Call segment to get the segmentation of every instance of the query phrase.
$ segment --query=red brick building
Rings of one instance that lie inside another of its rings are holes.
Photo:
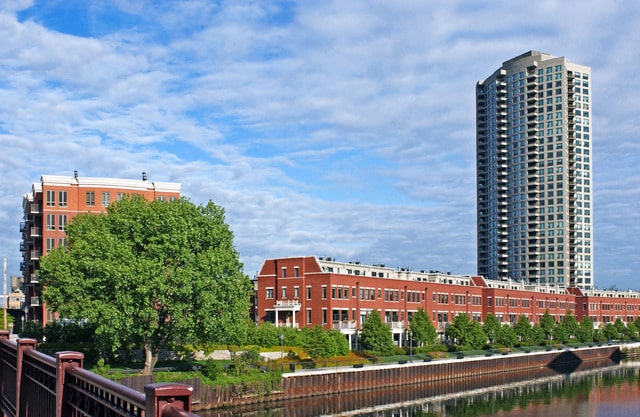
[[[23,198],[24,221],[19,225],[22,236],[21,250],[23,257],[21,265],[26,299],[24,313],[27,320],[40,321],[43,325],[52,318],[40,299],[40,287],[38,279],[39,259],[52,249],[65,244],[65,226],[77,213],[104,212],[111,203],[133,194],[137,194],[148,200],[172,200],[180,197],[180,184],[174,183],[148,181],[145,172],[141,180],[79,177],[76,171],[73,177],[43,175],[39,183],[33,184],[31,193],[25,194]]]
[[[640,293],[634,292],[584,290],[553,285],[527,285],[509,280],[488,280],[478,276],[453,275],[436,271],[416,271],[390,268],[383,265],[363,265],[358,262],[342,263],[330,258],[294,257],[266,260],[256,278],[256,311],[258,323],[265,322],[296,328],[319,325],[339,330],[352,340],[368,314],[375,309],[391,328],[396,342],[400,345],[412,316],[420,307],[426,311],[439,333],[461,312],[482,323],[487,314],[491,313],[504,323],[515,323],[522,314],[533,323],[537,323],[547,310],[559,322],[569,310],[580,320],[587,314],[597,327],[620,318],[626,322],[640,317]]]

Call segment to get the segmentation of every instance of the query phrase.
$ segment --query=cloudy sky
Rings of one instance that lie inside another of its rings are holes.
[[[151,181],[181,182],[183,194],[198,204],[211,200],[225,208],[246,273],[254,276],[265,258],[305,255],[332,256],[339,260],[475,274],[475,83],[489,75],[505,61],[529,50],[539,50],[592,67],[595,286],[640,289],[640,144],[637,137],[640,130],[640,1],[479,1],[475,0],[411,1],[287,1],[17,0],[0,4],[0,257],[7,257],[9,274],[19,274],[22,197],[43,174],[94,177],[140,178],[144,170]]]

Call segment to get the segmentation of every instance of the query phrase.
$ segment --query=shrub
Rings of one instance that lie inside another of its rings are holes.
[[[222,364],[220,362],[213,360],[205,360],[201,372],[204,376],[211,380],[217,380],[218,376],[222,374],[223,370]]]

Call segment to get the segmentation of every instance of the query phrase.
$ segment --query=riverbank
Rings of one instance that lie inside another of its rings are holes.
[[[194,410],[203,410],[221,407],[265,403],[277,403],[285,400],[309,398],[338,392],[343,393],[420,384],[428,384],[440,381],[463,381],[474,377],[535,370],[545,368],[561,374],[570,373],[585,363],[606,359],[612,359],[618,361],[622,351],[622,345],[600,346],[520,353],[499,354],[490,356],[462,357],[454,359],[447,359],[389,364],[374,364],[355,367],[345,367],[318,369],[306,369],[282,375],[280,390],[272,390],[267,387],[261,391],[239,387],[229,387],[217,389],[201,385],[198,381],[188,381],[194,388]],[[624,345],[625,351],[634,351],[640,349],[640,345],[636,346]]]

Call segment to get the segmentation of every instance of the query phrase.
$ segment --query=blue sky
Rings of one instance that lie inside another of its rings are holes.
[[[7,257],[9,274],[18,274],[22,197],[43,174],[103,177],[140,178],[144,170],[152,181],[180,181],[183,194],[198,204],[211,200],[225,208],[246,273],[253,276],[265,258],[305,255],[332,256],[339,260],[475,274],[475,82],[490,75],[502,62],[533,48],[592,67],[595,286],[640,289],[640,186],[639,119],[640,3],[629,1],[338,1],[252,1],[50,0],[38,2],[23,0],[0,4],[0,175],[0,257]]]

